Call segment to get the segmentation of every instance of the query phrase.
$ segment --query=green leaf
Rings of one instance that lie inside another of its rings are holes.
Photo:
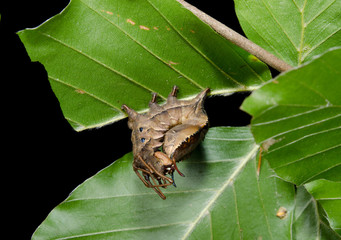
[[[331,227],[341,236],[341,182],[334,182],[326,180],[320,179],[322,180],[317,180],[309,183],[305,185],[305,186],[308,191],[316,200],[320,204],[321,204],[324,210],[328,221]]]
[[[193,154],[191,158],[179,163],[178,166],[187,177],[176,176],[177,188],[169,187],[163,190],[168,199],[163,200],[153,191],[145,187],[132,170],[132,154],[128,154],[86,181],[73,191],[72,195],[53,210],[33,235],[34,239],[164,239],[289,239],[291,235],[292,222],[295,205],[295,190],[293,185],[278,179],[265,161],[259,180],[256,173],[257,163],[255,157],[258,147],[254,142],[249,127],[235,128],[224,127],[210,129],[204,141]],[[280,207],[284,207],[287,211],[286,216],[282,219],[275,216]]]
[[[120,0],[116,1],[106,0],[72,0],[65,10],[38,27],[18,32],[33,62],[38,61],[45,65],[52,88],[59,100],[65,117],[77,131],[105,125],[126,117],[121,108],[122,103],[140,111],[145,111],[152,92],[156,92],[164,101],[173,85],[177,85],[180,89],[179,98],[188,98],[196,94],[203,88],[210,87],[213,94],[223,94],[254,89],[263,82],[271,78],[267,67],[248,53],[242,50],[216,34],[213,30],[174,0],[148,0],[130,1]]]
[[[271,166],[281,178],[299,185],[321,178],[337,181],[341,181],[341,105],[340,91],[341,87],[341,48],[330,51],[305,65],[281,75],[269,83],[257,90],[243,103],[242,108],[253,115],[251,128],[257,143],[262,144],[264,150],[263,157],[268,160]]]
[[[310,240],[310,239],[333,240],[340,240],[341,237],[330,228],[329,224],[323,221],[323,216],[320,216],[317,202],[306,190],[303,186],[302,186],[297,189],[296,200],[296,204],[294,218],[293,230],[292,230],[294,238],[300,240],[305,239]],[[304,229],[304,231],[301,230]]]
[[[341,46],[341,1],[337,0],[284,0],[280,1],[266,0],[235,0],[236,12],[241,25],[248,38],[254,42],[293,66],[297,66],[312,59],[315,56],[324,52],[331,47]]]

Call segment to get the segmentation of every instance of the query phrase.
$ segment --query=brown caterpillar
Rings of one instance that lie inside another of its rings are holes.
[[[175,170],[182,176],[184,176],[178,169],[176,163],[193,151],[204,137],[208,129],[208,118],[204,108],[204,101],[209,89],[204,90],[191,100],[178,100],[176,97],[178,88],[174,86],[165,104],[161,106],[156,103],[157,93],[153,94],[152,99],[149,104],[150,109],[148,113],[140,114],[125,105],[122,106],[129,116],[128,125],[132,132],[131,138],[133,146],[133,152],[134,158],[133,165],[133,169],[146,187],[152,188],[162,199],[166,199],[165,195],[160,191],[159,187],[165,188],[172,184],[175,186],[173,174]],[[168,173],[172,178],[166,176]]]

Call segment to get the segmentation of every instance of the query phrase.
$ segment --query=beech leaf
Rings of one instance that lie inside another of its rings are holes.
[[[241,25],[248,38],[254,42],[288,63],[293,66],[297,66],[312,59],[313,57],[326,51],[332,47],[341,46],[341,1],[337,0],[283,0],[279,1],[265,0],[235,0],[236,12]]]
[[[237,128],[221,127],[210,129],[204,141],[190,157],[177,165],[187,177],[176,176],[177,189],[172,186],[162,190],[168,199],[163,200],[151,189],[146,188],[134,173],[132,169],[132,154],[126,155],[81,184],[67,199],[53,210],[34,234],[33,239],[190,239],[261,239],[288,239],[291,234],[295,204],[295,190],[293,185],[277,178],[266,162],[263,164],[261,177],[257,177],[257,160],[256,155],[258,148],[248,127]],[[285,208],[286,212],[282,219],[276,216],[277,212],[281,207]]]
[[[251,128],[257,143],[263,145],[263,157],[269,161],[270,165],[279,176],[286,180],[298,185],[319,179],[326,179],[334,181],[341,181],[341,105],[340,91],[341,87],[341,48],[336,48],[298,68],[280,75],[272,81],[252,93],[244,102],[241,108],[253,115]]]
[[[161,99],[165,100],[174,84],[180,88],[179,98],[190,98],[207,87],[211,87],[211,94],[230,94],[237,91],[252,90],[271,77],[267,66],[245,51],[237,47],[217,34],[209,27],[174,0],[144,0],[134,1],[116,0],[72,0],[63,12],[53,17],[37,28],[20,31],[19,35],[32,61],[40,61],[47,70],[51,86],[59,101],[64,115],[71,125],[78,131],[89,128],[99,127],[127,117],[121,109],[122,104],[126,104],[136,110],[146,111],[152,92],[158,93]]]

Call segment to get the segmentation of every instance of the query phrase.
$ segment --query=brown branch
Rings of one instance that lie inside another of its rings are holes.
[[[223,24],[215,19],[206,14],[190,4],[182,0],[176,0],[200,19],[211,27],[219,34],[236,45],[240,47],[255,56],[262,61],[279,71],[282,72],[292,69],[292,66],[283,61],[259,46],[238,33]]]

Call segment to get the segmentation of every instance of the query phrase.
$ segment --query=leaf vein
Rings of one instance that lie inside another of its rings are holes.
[[[300,138],[295,139],[295,140],[288,143],[279,147],[275,148],[274,149],[267,152],[267,154],[269,154],[278,150],[282,149],[291,145],[304,139],[321,134],[328,132],[337,130],[341,128],[341,125],[340,127],[332,128],[324,130],[317,132],[312,133],[304,136]]]
[[[305,24],[306,27],[312,22],[316,19],[324,12],[332,5],[334,4],[336,0],[333,1],[329,3],[331,4],[328,5],[323,9],[319,12],[312,18],[307,22]]]
[[[100,16],[118,29],[131,39],[134,42],[144,49],[147,52],[160,61],[164,64],[168,66],[169,66],[169,63],[160,57],[153,53],[153,52],[140,42],[133,38],[129,33],[125,31],[116,24],[111,21],[96,10],[82,1],[81,1],[83,4],[96,13]],[[201,89],[204,89],[204,87],[199,84],[189,77],[187,76],[183,73],[176,69],[172,67],[170,67],[170,69],[178,73],[184,77],[186,79],[197,87]],[[139,35],[139,32],[138,33]]]
[[[188,238],[190,234],[194,229],[194,228],[198,223],[204,216],[207,210],[208,212],[210,208],[211,208],[218,198],[223,192],[233,181],[242,170],[250,159],[253,157],[259,148],[259,147],[260,146],[256,145],[254,147],[244,159],[244,160],[240,162],[239,166],[235,169],[231,175],[223,184],[217,192],[213,196],[209,201],[205,208],[202,210],[198,216],[189,227],[187,232],[184,235],[183,240]]]
[[[130,194],[111,196],[98,197],[82,198],[77,198],[63,201],[66,202],[85,201],[102,200],[113,199],[117,198],[132,197],[143,196],[148,195],[155,196],[155,193],[153,192],[147,191],[149,192],[134,194]],[[204,192],[213,192],[218,190],[214,188],[206,188],[204,189],[187,190],[179,191],[168,191],[167,194],[180,194],[185,193]]]
[[[270,14],[273,18],[277,24],[283,32],[286,37],[287,37],[289,41],[293,46],[296,50],[297,49],[294,43],[291,38],[290,38],[288,34],[284,29],[284,28],[277,19],[274,15],[270,10],[266,3],[265,4],[264,0],[261,0],[263,3],[266,9]]]
[[[302,82],[298,82],[298,84],[299,84],[308,90],[312,92],[317,95],[317,96],[321,98],[326,102],[326,106],[330,106],[331,104],[329,100],[321,93],[315,89]]]
[[[329,148],[327,148],[312,154],[308,154],[308,155],[302,158],[294,160],[283,165],[281,165],[273,168],[276,169],[277,169],[291,165],[296,163],[307,159],[311,157],[313,157],[326,152],[341,147],[341,144],[339,144],[334,146],[333,146]],[[319,175],[321,172],[323,171],[319,172]],[[308,178],[307,182],[309,180]]]
[[[295,221],[297,221],[301,215],[302,215],[305,210],[313,200],[313,197],[311,197],[309,201],[308,200],[302,208],[300,212],[296,215],[295,216]]]
[[[82,94],[85,94],[107,105],[110,107],[115,108],[113,109],[120,111],[118,112],[123,113],[123,111],[118,107],[108,102],[93,94],[81,88]],[[47,77],[52,80],[60,83],[64,85],[74,89],[74,90],[78,90],[81,89],[71,84],[61,80],[55,77],[53,77],[50,75]]]
[[[331,169],[341,165],[341,163],[338,163],[325,169],[313,175],[307,179],[306,179],[304,183],[307,183],[308,182],[313,178]]]
[[[319,201],[321,200],[323,201],[336,200],[341,200],[341,197],[331,197],[329,198],[314,198]]]
[[[173,25],[155,6],[148,0],[146,0],[158,13],[172,28],[187,44],[197,52],[208,62],[226,77],[239,85],[245,88],[245,85],[241,83],[234,78],[226,72],[224,71],[218,66],[207,56],[196,47],[190,42],[189,43],[188,39],[183,36]]]
[[[238,206],[236,193],[234,184],[232,183],[231,187],[232,186],[234,200],[235,204],[236,218],[236,222],[238,227],[239,239],[243,239],[242,236],[242,231],[240,223],[239,216]]]
[[[301,17],[301,28],[300,45],[298,51],[298,63],[301,64],[302,60],[302,56],[304,44],[304,39],[305,29],[306,27],[304,23],[304,12],[307,1],[307,0],[304,1],[303,10],[299,9]]]
[[[210,231],[210,239],[213,240],[214,239],[213,234],[213,228],[212,217],[210,212],[208,212],[209,216]]]
[[[329,35],[325,37],[325,38],[313,47],[307,51],[305,55],[303,56],[303,60],[311,53],[317,48],[332,37],[334,35],[341,30],[341,27],[338,28],[333,32]],[[311,40],[312,43],[316,38],[318,38],[322,32],[326,29],[328,25],[332,24],[333,23],[332,21],[330,22],[325,26],[324,27],[319,33],[316,33],[314,39]],[[341,14],[340,14],[336,17],[339,17]]]
[[[75,48],[56,38],[51,35],[47,34],[48,33],[38,32],[41,34],[46,37],[51,39],[68,48],[72,50],[98,64],[109,70],[122,77],[136,85],[150,92],[156,92],[151,89],[138,82],[124,74],[114,69],[98,60],[83,52],[78,49]],[[167,98],[159,94],[159,96],[165,100]]]
[[[268,217],[266,211],[264,204],[264,202],[261,192],[259,183],[259,179],[257,177],[257,189],[259,196],[259,197],[263,211],[267,227],[267,229],[271,238],[272,240],[273,238],[271,231]],[[255,168],[254,174],[255,173],[257,172]]]
[[[268,140],[285,134],[291,132],[298,130],[315,125],[320,123],[325,122],[332,119],[337,118],[341,116],[341,114],[337,114],[337,115],[327,118],[321,120],[308,124],[297,127],[294,128],[277,134],[273,135],[270,137],[262,141],[262,143],[268,141]]]
[[[187,225],[190,223],[186,222],[179,222],[175,223],[166,224],[147,226],[141,227],[125,228],[109,230],[105,231],[101,231],[89,233],[82,234],[65,237],[59,238],[56,239],[58,240],[63,240],[75,238],[84,237],[90,236],[99,235],[117,232],[128,231],[142,230],[149,229],[153,229],[171,226],[180,225]]]
[[[282,121],[293,118],[301,116],[307,114],[317,111],[319,111],[327,107],[325,106],[320,106],[316,108],[316,106],[314,109],[303,112],[298,113],[293,115],[288,116],[276,119],[270,121],[257,123],[253,124],[253,126],[258,126],[270,124]]]
[[[258,34],[258,32],[254,26],[248,21],[248,18],[244,17],[241,13],[241,15],[244,19],[249,25],[253,30],[253,31],[257,33],[258,37],[262,39],[266,44],[267,47],[271,48],[273,53],[276,53],[277,56],[280,56],[281,59],[284,59],[283,55],[279,52],[277,50],[273,45],[274,44],[270,44],[262,35]],[[244,1],[244,4],[247,8],[248,6],[249,11],[252,12],[251,8],[249,7],[247,2],[245,2],[245,0]]]

